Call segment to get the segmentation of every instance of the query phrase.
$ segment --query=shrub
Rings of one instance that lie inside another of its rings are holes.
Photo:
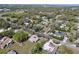
[[[61,43],[60,42],[59,40],[55,39],[53,39],[53,42],[57,44]]]
[[[64,37],[62,36],[60,37],[54,36],[52,37],[59,40],[63,40]]]

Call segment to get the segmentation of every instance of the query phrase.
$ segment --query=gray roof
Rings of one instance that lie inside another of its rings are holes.
[[[61,35],[62,36],[66,34],[63,32],[55,32],[56,35]]]
[[[14,50],[10,50],[7,54],[16,54],[18,53]]]
[[[0,40],[2,40],[3,36],[0,36]]]

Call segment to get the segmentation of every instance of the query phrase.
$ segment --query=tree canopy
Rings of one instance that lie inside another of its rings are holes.
[[[13,38],[11,37],[15,34],[13,30],[8,30],[6,31],[5,31],[1,33],[0,34],[3,36],[7,36],[11,38]]]
[[[28,34],[29,33],[22,31],[18,31],[20,32],[16,32],[13,36],[13,39],[18,42],[22,42],[26,40],[27,40]]]

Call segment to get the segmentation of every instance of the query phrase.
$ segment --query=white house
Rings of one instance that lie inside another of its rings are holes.
[[[5,29],[0,29],[0,33],[5,31]]]
[[[43,50],[50,52],[53,52],[55,49],[55,45],[53,45],[53,44],[50,40],[43,45]]]
[[[11,27],[6,30],[11,30],[12,28]]]
[[[35,42],[39,39],[37,35],[32,35],[29,39],[29,41],[34,42]]]
[[[59,27],[62,28],[63,28],[67,25],[65,24],[63,24]]]
[[[69,38],[66,36],[64,36],[64,38],[61,44],[65,44],[68,40]]]
[[[24,23],[26,27],[27,25],[28,27],[29,23]]]
[[[15,33],[19,31],[19,29],[15,29],[14,31]]]

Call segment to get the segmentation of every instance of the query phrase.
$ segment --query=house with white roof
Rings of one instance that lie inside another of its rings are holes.
[[[38,36],[36,35],[32,35],[28,40],[32,42],[35,42],[39,40]]]
[[[50,39],[49,41],[44,44],[43,46],[43,50],[44,50],[51,53],[55,53],[56,52],[57,46],[54,45]]]
[[[26,27],[27,26],[30,24],[26,22],[24,23]]]
[[[60,45],[61,43],[61,45],[67,43],[67,42],[69,38],[65,35],[63,39],[63,41],[61,41]]]
[[[67,24],[61,24],[60,28],[64,28],[66,25]]]
[[[79,16],[75,16],[76,21],[79,22]]]
[[[5,31],[5,29],[0,29],[0,33]]]

